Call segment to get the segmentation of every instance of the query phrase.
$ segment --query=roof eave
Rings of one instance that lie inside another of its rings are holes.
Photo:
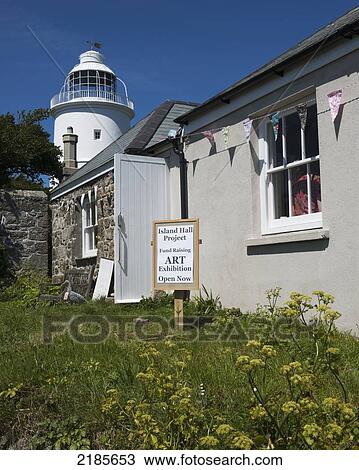
[[[290,57],[289,57],[267,69],[262,71],[261,73],[259,68],[256,75],[256,71],[240,80],[237,85],[234,85],[229,89],[223,91],[209,99],[202,104],[190,111],[185,113],[174,120],[175,123],[187,125],[192,118],[204,112],[209,108],[213,108],[219,104],[229,104],[231,98],[247,88],[257,81],[265,78],[274,73],[278,75],[283,72],[277,68],[286,67],[300,58],[310,54],[315,49],[319,46],[317,42],[302,50]],[[358,30],[352,29],[354,25],[359,26],[359,20],[357,20],[352,23],[336,31],[330,36],[326,42],[326,44],[331,43],[340,38],[351,39],[349,33],[358,34]],[[267,67],[265,65],[261,68]],[[273,62],[277,59],[273,59]]]

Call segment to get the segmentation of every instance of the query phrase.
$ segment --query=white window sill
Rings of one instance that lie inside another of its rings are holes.
[[[302,216],[288,217],[283,217],[279,219],[272,220],[269,225],[262,227],[262,236],[276,234],[291,232],[297,232],[316,229],[320,229],[323,227],[322,218],[322,212],[317,212],[317,213],[301,215]]]
[[[306,241],[318,240],[325,239],[329,239],[329,230],[323,229],[315,229],[311,230],[301,231],[267,235],[257,238],[250,238],[245,241],[245,246],[248,247],[268,245],[297,242]]]
[[[81,259],[88,259],[92,258],[97,257],[97,249],[96,251],[90,252],[82,255]]]

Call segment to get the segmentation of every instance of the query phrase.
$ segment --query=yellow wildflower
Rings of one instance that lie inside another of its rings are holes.
[[[332,440],[341,436],[343,429],[343,428],[336,423],[334,422],[327,424],[327,426],[325,428],[325,437],[328,439]]]
[[[282,404],[282,411],[287,414],[299,414],[300,410],[300,408],[299,404],[293,401],[289,401]]]
[[[249,340],[246,345],[248,347],[256,348],[260,348],[261,346],[261,342],[257,340]]]
[[[212,436],[206,436],[201,438],[200,438],[199,442],[202,447],[209,448],[209,449],[217,447],[219,443],[219,441],[216,437]]]
[[[250,409],[250,415],[252,420],[260,419],[268,415],[266,411],[262,405],[256,405],[256,406]]]
[[[233,427],[227,424],[221,424],[216,428],[216,432],[219,436],[224,435],[226,435],[233,431]]]
[[[326,321],[331,322],[332,322],[340,318],[341,314],[337,311],[329,309],[324,313],[323,317]]]
[[[232,446],[237,449],[240,449],[247,450],[251,449],[253,445],[253,441],[247,436],[243,433],[239,432],[236,432],[235,435],[232,440]]]
[[[268,345],[264,345],[261,351],[261,352],[264,356],[269,358],[270,357],[275,357],[277,354],[277,352],[272,346]]]

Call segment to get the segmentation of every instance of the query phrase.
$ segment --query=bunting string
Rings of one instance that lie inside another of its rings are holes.
[[[274,135],[275,137],[278,124],[277,120],[282,114],[288,111],[295,110],[298,114],[300,122],[301,128],[304,129],[306,125],[307,117],[307,107],[317,102],[317,98],[313,98],[278,110],[275,109],[275,105],[272,106],[273,110],[270,112],[248,118],[242,121],[246,138],[246,141],[239,143],[233,146],[240,146],[248,143],[253,128],[253,124],[258,121],[267,118],[271,120],[273,127]],[[317,112],[317,116],[330,112],[333,123],[338,114],[340,106],[353,102],[359,99],[359,95],[352,98],[346,101],[341,101],[345,89],[359,86],[359,83],[353,83],[333,91],[326,96],[328,100],[329,107],[321,111]],[[228,149],[228,139],[231,128],[232,127],[227,125],[221,127],[206,129],[186,134],[184,137],[187,147],[190,143],[190,137],[199,136],[205,137],[209,140],[211,147],[215,146],[215,134],[221,131],[224,144],[224,150]]]
[[[279,112],[282,112],[294,109],[298,106],[305,105],[316,101],[315,98],[304,103],[301,103],[291,107],[283,109]],[[195,160],[188,162],[189,165],[193,163],[196,164],[200,161],[209,158],[213,158],[214,155],[210,154],[202,157],[196,158]],[[342,106],[359,100],[359,96],[355,96],[355,97],[341,103]],[[317,116],[325,114],[331,111],[330,107],[329,107],[319,112],[317,112]],[[248,139],[245,140],[234,145],[234,147],[240,147],[244,145],[248,145]],[[202,135],[202,132],[196,132],[194,133],[190,133],[185,136],[187,137],[198,135]],[[268,115],[257,117],[254,119],[260,119],[265,117],[269,117],[272,115],[268,114]],[[221,128],[211,129],[212,130],[218,131],[222,130],[225,126]],[[345,90],[345,86],[341,89]]]
[[[282,113],[296,109],[300,117],[300,114],[298,108],[316,103],[316,98],[312,98],[312,99],[283,108],[276,110],[274,105],[272,112],[270,112],[249,118],[248,118],[243,121],[243,125],[248,119],[251,121],[251,131],[252,129],[252,124],[256,121],[270,117],[277,112]],[[226,127],[231,127],[229,126],[223,126],[221,127],[216,127],[209,129],[201,131],[191,132],[185,135],[185,137],[189,137],[203,135],[204,132],[210,131],[211,133],[215,133],[221,131]],[[359,83],[356,82],[349,85],[344,86],[339,90],[343,91],[354,86],[359,87]],[[350,103],[359,99],[359,96],[355,96],[355,97],[349,100],[341,102],[341,106],[345,104]],[[317,113],[317,116],[330,112],[330,107]],[[301,124],[302,126],[302,119]]]
[[[227,127],[231,127],[229,126],[222,126],[222,127],[207,129],[208,130],[198,131],[186,134],[185,137],[197,136],[201,135],[205,137],[208,137],[204,134],[208,132],[215,133],[221,131],[222,131]],[[316,99],[311,99],[311,100],[285,108],[281,108],[278,112],[282,113],[287,111],[296,109],[299,106],[303,106],[313,104],[316,102]],[[266,118],[270,118],[270,117],[277,112],[274,111],[271,113],[265,114],[253,117],[250,120],[252,125],[255,121],[257,121]],[[248,120],[246,118],[246,120],[244,122]]]

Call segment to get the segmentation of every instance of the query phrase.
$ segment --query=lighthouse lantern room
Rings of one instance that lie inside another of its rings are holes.
[[[100,52],[92,50],[80,54],[80,62],[69,72],[59,93],[51,99],[50,108],[55,121],[54,126],[54,143],[63,149],[63,135],[68,134],[69,127],[77,137],[76,161],[72,162],[73,168],[79,168],[128,130],[130,126],[130,122],[134,115],[134,107],[132,102],[128,99],[127,88],[124,82],[117,77],[111,69],[104,64],[104,57]]]

